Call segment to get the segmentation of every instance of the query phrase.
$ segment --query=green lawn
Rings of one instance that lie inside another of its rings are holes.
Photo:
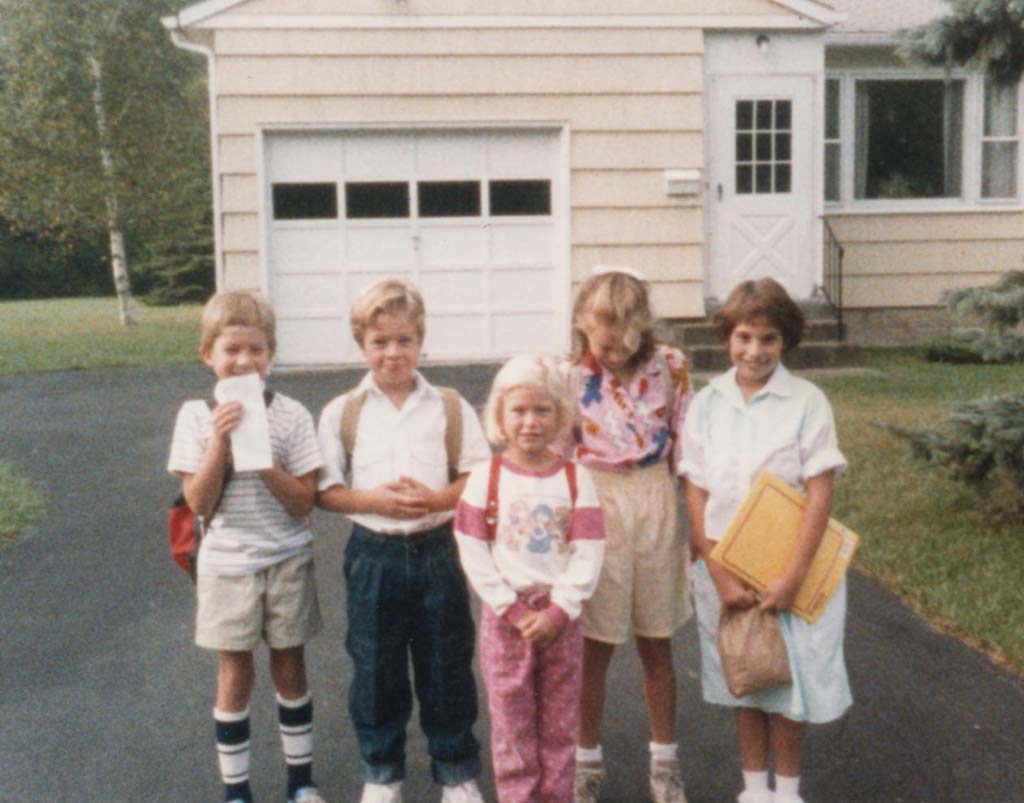
[[[158,307],[137,306],[138,325],[130,328],[122,327],[118,321],[116,300],[112,298],[78,298],[36,301],[0,301],[0,375],[44,371],[126,365],[180,364],[197,361],[200,306]]]
[[[42,516],[45,511],[45,503],[41,494],[33,488],[27,480],[15,474],[9,465],[0,460],[0,547],[10,542],[29,525]]]
[[[833,402],[841,445],[852,466],[836,487],[834,515],[864,537],[857,560],[860,567],[903,596],[910,604],[941,627],[963,637],[1020,672],[1024,672],[1024,522],[1000,520],[978,495],[911,458],[908,444],[877,428],[878,423],[932,426],[945,417],[950,402],[1003,393],[1024,392],[1024,366],[946,366],[926,363],[916,352],[873,350],[864,353],[863,365],[878,372],[813,377]]]

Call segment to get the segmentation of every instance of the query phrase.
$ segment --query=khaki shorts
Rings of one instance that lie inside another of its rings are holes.
[[[582,631],[587,638],[613,644],[625,643],[631,625],[635,635],[648,638],[669,638],[692,614],[687,587],[688,547],[677,527],[679,500],[675,482],[664,463],[627,472],[613,472],[590,469],[605,517],[606,544],[602,571],[595,594],[583,604]]]
[[[200,574],[197,579],[196,645],[219,651],[252,651],[263,639],[272,649],[283,649],[303,645],[321,630],[322,625],[317,596],[313,554],[303,554],[285,560],[253,574],[237,576]]]

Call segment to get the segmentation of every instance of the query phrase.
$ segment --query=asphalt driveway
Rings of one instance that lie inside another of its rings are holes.
[[[20,543],[0,551],[0,803],[27,801],[215,801],[221,798],[213,748],[211,715],[215,659],[191,645],[192,586],[168,558],[164,513],[177,484],[164,470],[173,418],[181,400],[210,392],[206,369],[196,366],[55,373],[0,378],[0,456],[36,482],[49,497],[49,514]],[[863,576],[853,575],[846,650],[856,704],[842,721],[810,730],[803,788],[808,803],[991,803],[1024,802],[1024,683],[957,641],[935,633],[888,593]],[[329,801],[356,801],[359,793],[358,760],[344,702],[350,667],[343,649],[344,617],[340,559],[344,541],[342,518],[317,513],[317,562],[326,629],[308,650],[316,708],[316,775]],[[700,702],[695,630],[690,623],[676,639],[681,754],[691,803],[733,800],[740,780],[730,715]],[[606,801],[643,801],[647,739],[637,656],[626,647],[615,658],[604,728],[610,772]],[[283,769],[267,672],[260,671],[253,707],[253,787],[259,801],[283,801]],[[304,402],[316,414],[328,399],[355,382],[357,374],[336,372],[275,375],[274,386]],[[431,380],[457,386],[473,403],[481,404],[493,367],[428,369]],[[412,726],[406,801],[434,801],[423,740]],[[486,717],[478,732],[486,745]]]

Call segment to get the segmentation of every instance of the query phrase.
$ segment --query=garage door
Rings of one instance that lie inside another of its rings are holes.
[[[355,295],[386,275],[412,280],[424,294],[428,314],[424,358],[434,360],[491,360],[522,352],[557,353],[567,346],[568,267],[559,209],[565,205],[559,179],[560,132],[551,130],[434,131],[278,132],[266,134],[268,285],[279,323],[278,365],[353,364],[361,359],[349,332],[348,311]]]

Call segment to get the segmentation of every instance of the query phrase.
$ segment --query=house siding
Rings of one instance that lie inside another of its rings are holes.
[[[501,29],[428,31],[228,29],[215,31],[216,73],[224,281],[228,287],[261,286],[259,202],[258,128],[267,125],[379,125],[565,123],[570,128],[571,274],[576,283],[597,263],[639,265],[652,279],[654,306],[661,317],[690,317],[703,315],[703,218],[700,198],[673,198],[665,195],[664,169],[703,166],[703,36],[700,30],[635,30],[563,29],[558,31]],[[239,9],[248,15],[273,4],[248,3]],[[764,12],[764,3],[739,3],[743,10]],[[301,10],[319,14],[317,3],[306,3]]]
[[[915,307],[939,305],[943,290],[988,283],[1004,270],[1024,268],[1024,212],[1017,210],[988,210],[969,213],[943,213],[856,215],[829,214],[829,220],[845,250],[844,269],[844,304],[852,308]]]

